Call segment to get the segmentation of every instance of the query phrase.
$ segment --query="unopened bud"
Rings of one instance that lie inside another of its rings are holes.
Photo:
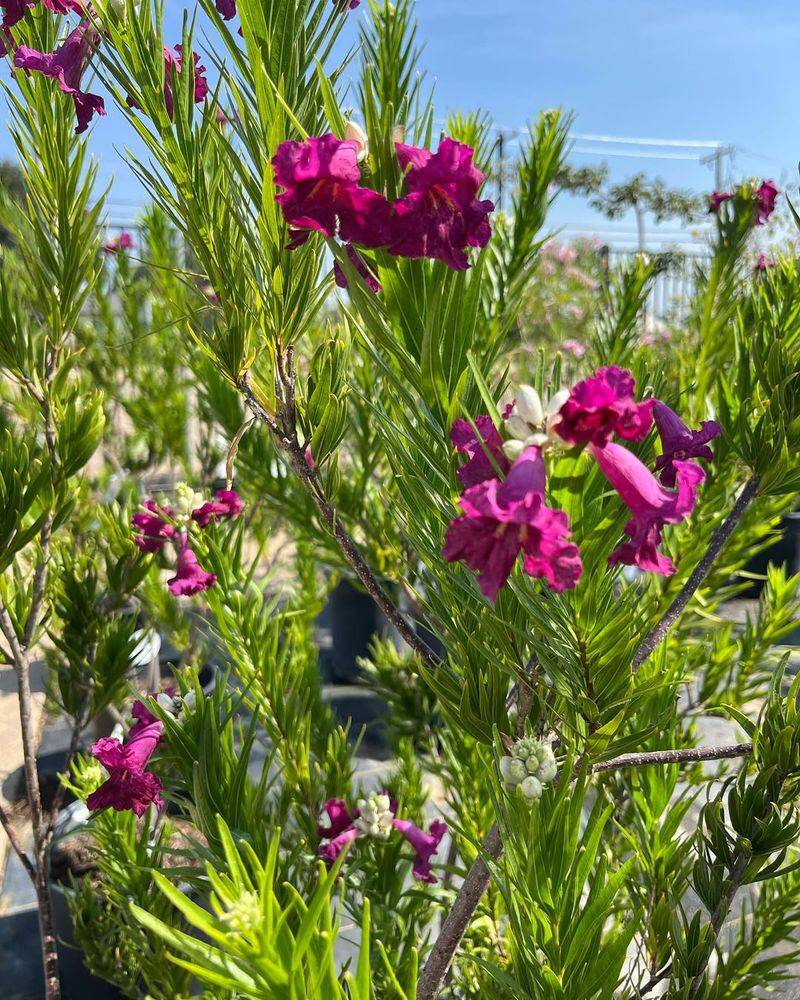
[[[525,798],[530,801],[535,801],[541,798],[542,790],[542,785],[538,778],[530,775],[518,785],[520,791]]]

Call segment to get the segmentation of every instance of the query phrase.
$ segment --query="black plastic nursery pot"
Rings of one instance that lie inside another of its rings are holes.
[[[358,680],[360,675],[357,660],[368,655],[370,640],[384,629],[384,617],[370,595],[346,578],[342,578],[331,592],[328,604],[332,645],[329,662],[330,678],[335,683],[353,684]]]
[[[769,565],[785,565],[789,574],[800,573],[800,511],[786,515],[782,520],[782,534],[773,544],[749,561],[745,567],[746,572],[764,576]],[[753,580],[742,596],[750,598],[757,597],[763,588],[764,580]]]

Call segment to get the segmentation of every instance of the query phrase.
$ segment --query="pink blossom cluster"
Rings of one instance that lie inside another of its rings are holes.
[[[753,191],[753,199],[755,218],[755,225],[760,226],[765,224],[775,210],[777,199],[780,193],[773,180],[765,180]],[[723,204],[734,199],[734,194],[729,192],[713,191],[708,197],[709,214],[719,214]]]
[[[107,254],[113,254],[122,251],[132,250],[134,247],[134,239],[130,232],[126,230],[122,230],[119,235],[106,242],[102,247],[103,252]]]
[[[215,500],[205,502],[191,510],[186,517],[181,517],[171,508],[158,505],[154,500],[148,500],[143,503],[144,511],[133,514],[132,527],[137,530],[133,540],[143,552],[152,553],[162,551],[168,542],[173,542],[177,551],[175,574],[168,582],[168,589],[176,596],[190,596],[208,589],[216,583],[216,575],[203,569],[189,543],[189,525],[194,525],[200,529],[206,529],[213,521],[234,519],[244,510],[244,503],[234,490],[219,490],[215,495]]]
[[[323,805],[323,820],[317,831],[322,843],[319,854],[327,863],[332,864],[347,846],[362,837],[372,835],[385,840],[390,836],[392,830],[399,832],[414,849],[413,875],[419,881],[434,884],[437,880],[431,870],[431,860],[447,830],[447,824],[439,819],[432,820],[427,834],[412,822],[396,817],[397,803],[384,792],[361,801],[358,808],[351,813],[345,801],[340,799],[330,799]]]
[[[81,79],[90,57],[100,41],[100,36],[85,17],[87,5],[83,0],[40,0],[43,6],[57,14],[78,13],[83,19],[54,51],[46,53],[23,45],[16,46],[10,29],[24,18],[28,11],[36,7],[39,0],[0,0],[0,9],[3,13],[2,29],[4,41],[0,44],[4,51],[13,50],[15,67],[33,72],[38,72],[57,81],[60,90],[72,97],[76,114],[76,133],[83,133],[95,115],[106,115],[103,97],[82,90]],[[164,99],[168,114],[172,119],[174,108],[172,74],[182,73],[182,45],[176,45],[172,51],[165,46],[163,51],[165,70]],[[194,96],[197,103],[204,101],[209,91],[204,66],[199,64],[197,54],[193,52],[194,66]],[[130,97],[127,104],[135,108],[136,102]]]
[[[557,410],[545,420],[538,397],[528,386],[514,404],[518,412],[502,416],[514,433],[534,431],[524,442],[506,441],[489,416],[481,415],[472,424],[457,419],[450,434],[455,449],[468,459],[456,472],[463,489],[459,503],[463,513],[451,521],[446,533],[443,555],[448,562],[462,561],[475,572],[482,593],[494,602],[522,553],[524,571],[558,592],[576,587],[583,569],[578,547],[572,542],[568,516],[546,505],[546,469],[543,449],[556,439],[568,446],[586,447],[633,517],[625,526],[626,540],[609,555],[609,564],[630,564],[642,570],[669,576],[676,568],[660,549],[664,527],[684,521],[694,508],[705,473],[695,459],[712,460],[709,442],[722,433],[717,421],[704,421],[699,430],[690,430],[670,407],[655,399],[635,401],[635,383],[631,373],[609,365],[556,397]],[[611,439],[641,442],[655,424],[661,439],[661,453],[655,464],[659,479],[631,451]],[[519,453],[512,462],[506,455]]]
[[[457,271],[469,268],[467,248],[486,246],[491,234],[488,217],[494,207],[491,201],[477,198],[486,176],[473,165],[473,149],[450,138],[442,139],[436,152],[398,142],[394,148],[405,178],[405,194],[392,202],[379,192],[361,184],[360,160],[365,148],[359,139],[341,140],[331,134],[299,141],[286,141],[279,146],[272,160],[276,184],[284,190],[275,197],[290,228],[289,250],[304,244],[313,231],[342,241],[351,260],[374,292],[381,288],[354,248],[381,249],[398,257],[438,259]],[[346,282],[340,268],[336,275],[339,285]]]

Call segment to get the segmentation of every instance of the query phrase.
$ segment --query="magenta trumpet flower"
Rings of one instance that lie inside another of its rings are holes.
[[[109,808],[119,811],[131,810],[138,816],[142,816],[152,802],[159,810],[164,806],[160,793],[162,789],[160,778],[145,769],[160,739],[163,727],[161,722],[154,722],[143,727],[124,745],[114,738],[103,738],[92,745],[91,753],[108,770],[109,778],[87,798],[87,807],[93,811]]]
[[[614,366],[598,369],[595,375],[576,384],[572,389],[569,397],[560,410],[561,421],[554,427],[559,436],[570,444],[584,444],[589,443],[602,447],[615,435],[627,440],[642,441],[652,426],[653,420],[652,411],[656,400],[635,403],[634,399],[635,381],[629,372]]]
[[[354,243],[367,248],[381,247],[389,241],[391,211],[389,203],[379,192],[359,186],[360,170],[358,165],[359,143],[354,140],[341,140],[329,133],[320,137],[311,137],[302,142],[286,141],[279,146],[272,160],[276,184],[285,189],[275,197],[289,225],[300,232],[293,238],[290,248],[301,245],[306,235],[303,230],[317,231],[330,238],[338,237],[346,243]]]
[[[705,479],[705,472],[697,463],[689,461],[673,460],[676,491],[666,490],[640,460],[623,446],[609,443],[602,447],[590,444],[590,450],[604,475],[633,515],[624,529],[630,540],[621,544],[609,557],[609,564],[625,564],[662,575],[670,575],[675,572],[675,565],[659,550],[664,526],[679,523],[686,519],[695,507],[699,487]]]
[[[200,565],[194,552],[189,546],[185,532],[181,537],[180,545],[178,552],[175,575],[168,580],[168,588],[174,596],[191,596],[206,590],[213,586],[217,580],[215,574],[205,571]]]
[[[459,500],[464,514],[450,522],[442,554],[448,562],[461,561],[478,574],[478,583],[483,594],[492,601],[496,601],[499,591],[506,582],[520,553],[524,555],[524,570],[530,576],[544,579],[550,588],[558,592],[575,587],[582,572],[582,564],[577,546],[570,541],[569,520],[565,513],[548,508],[545,503],[545,467],[540,448],[533,446],[526,449],[514,463],[505,480],[491,479],[468,488]]]
[[[103,98],[81,90],[81,78],[91,53],[100,40],[98,34],[84,21],[73,30],[62,44],[53,53],[44,53],[26,46],[19,46],[14,55],[14,65],[19,68],[40,73],[56,80],[62,92],[71,96],[74,103],[77,121],[76,133],[84,132],[95,114],[106,115]]]
[[[483,442],[483,446],[468,421],[459,418],[453,424],[450,435],[452,444],[458,452],[467,455],[469,460],[458,469],[456,474],[463,487],[468,488],[497,477],[497,469],[505,475],[511,466],[503,450],[503,439],[489,415],[483,414],[475,417],[474,424]],[[486,450],[491,454],[495,464],[488,457]]]
[[[713,453],[708,443],[721,435],[722,429],[717,421],[703,421],[699,430],[691,430],[671,408],[659,400],[653,410],[654,420],[661,439],[662,453],[656,461],[656,468],[660,473],[661,482],[667,487],[674,487],[676,480],[675,462],[700,458],[709,462],[713,460]]]
[[[473,165],[473,149],[450,138],[443,138],[436,153],[400,143],[396,144],[398,159],[406,174],[407,195],[393,204],[393,236],[388,249],[389,253],[409,258],[430,258],[440,260],[455,270],[466,270],[469,266],[466,249],[470,247],[484,247],[492,235],[487,215],[495,208],[491,201],[477,199],[477,193],[486,176]]]

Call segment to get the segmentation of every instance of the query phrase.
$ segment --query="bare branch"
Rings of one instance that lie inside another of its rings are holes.
[[[747,756],[752,753],[753,746],[751,741],[727,746],[704,746],[680,749],[672,749],[649,752],[627,754],[594,764],[590,768],[590,772],[594,773],[635,767],[729,759]]]
[[[34,866],[27,854],[24,850],[13,825],[10,817],[2,805],[0,803],[0,823],[5,831],[12,848],[20,860],[34,885],[36,885],[36,871]]]
[[[707,550],[662,618],[645,638],[633,657],[633,670],[638,670],[669,632],[689,603],[694,594],[706,578],[714,562],[741,519],[750,503],[758,492],[759,482],[758,478],[754,476],[748,480],[728,516],[712,537]]]

